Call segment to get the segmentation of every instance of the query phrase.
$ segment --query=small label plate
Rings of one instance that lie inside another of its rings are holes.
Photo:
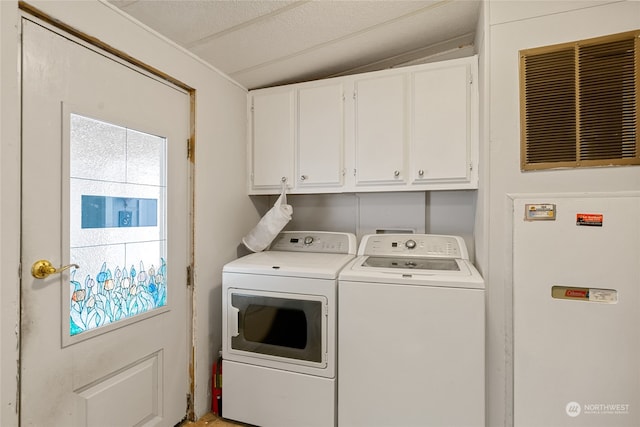
[[[556,204],[525,204],[525,220],[529,221],[550,220],[556,220]]]
[[[559,299],[577,300],[579,301],[615,304],[618,302],[617,291],[609,289],[590,288],[563,286],[552,286],[552,298]]]

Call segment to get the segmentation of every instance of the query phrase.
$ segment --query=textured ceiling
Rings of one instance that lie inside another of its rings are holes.
[[[184,0],[108,0],[128,14],[182,46],[250,89],[386,68],[473,44],[479,10],[480,0],[408,1],[401,0],[353,1],[318,0],[314,1]]]

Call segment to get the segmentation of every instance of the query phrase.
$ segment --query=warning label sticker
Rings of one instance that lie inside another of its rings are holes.
[[[576,216],[576,226],[592,226],[603,227],[603,214],[591,214],[578,213]]]

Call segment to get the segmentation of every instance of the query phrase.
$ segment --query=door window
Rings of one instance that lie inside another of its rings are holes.
[[[68,335],[73,336],[118,322],[165,306],[167,302],[166,261],[167,240],[165,215],[166,207],[166,138],[145,133],[70,112],[69,117],[69,146],[68,151],[69,167],[68,216],[70,248],[69,260],[80,267],[71,272],[67,300],[69,304]]]

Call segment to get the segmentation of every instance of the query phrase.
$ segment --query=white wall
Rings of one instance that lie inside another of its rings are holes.
[[[17,2],[9,1],[0,1],[0,186],[0,200],[2,200],[0,212],[0,403],[0,426],[17,426],[17,383],[18,337],[17,332],[19,287],[18,270],[20,251],[19,219],[20,211],[19,184],[20,180],[19,160],[20,156],[19,109],[19,83],[17,71],[18,62],[17,14]]]
[[[489,131],[488,120],[490,112],[490,106],[488,101],[489,75],[488,45],[489,41],[489,21],[488,2],[482,1],[476,31],[475,46],[479,62],[479,98],[480,102],[479,113],[479,138],[480,142],[479,153],[479,187],[476,200],[476,215],[474,229],[474,236],[476,247],[475,265],[483,276],[488,270],[488,238],[489,228],[487,211],[489,188],[490,165],[489,158]]]
[[[490,165],[490,174],[483,198],[488,207],[484,212],[488,221],[488,267],[483,273],[487,281],[488,385],[488,426],[512,425],[512,371],[511,290],[512,282],[511,227],[512,215],[507,195],[511,193],[612,192],[640,189],[640,166],[528,172],[522,173],[519,166],[520,145],[519,122],[518,50],[611,34],[640,28],[640,2],[634,1],[497,1],[491,0],[489,4],[490,34],[488,39],[490,127],[488,157],[483,164]],[[487,242],[479,242],[480,247]]]
[[[237,257],[237,247],[242,236],[259,218],[256,208],[245,194],[246,124],[246,90],[211,67],[205,64],[147,28],[133,21],[108,4],[93,0],[77,2],[51,1],[27,1],[32,5],[54,18],[79,30],[154,67],[196,89],[196,120],[195,201],[194,223],[195,229],[195,280],[194,303],[196,315],[194,325],[196,348],[194,363],[196,384],[195,403],[196,416],[200,416],[209,410],[211,364],[220,342],[221,328],[221,271],[223,264]],[[16,375],[16,329],[17,319],[19,235],[19,115],[17,59],[18,38],[17,2],[2,0],[0,4],[1,39],[1,60],[0,75],[2,92],[0,117],[1,131],[0,159],[2,163],[0,178],[2,203],[0,230],[2,239],[0,272],[1,276],[0,301],[2,312],[0,319],[2,363],[0,373],[2,407],[0,426],[17,426],[15,410],[17,388]]]
[[[288,195],[288,203],[292,205],[294,210],[292,220],[287,226],[286,230],[304,230],[337,231],[354,233],[359,239],[365,234],[375,233],[379,229],[394,230],[407,229],[418,233],[451,234],[464,236],[471,256],[474,252],[474,244],[473,233],[474,229],[476,190],[461,190],[456,191],[371,193],[328,194],[312,195]],[[276,196],[255,196],[254,199],[265,200],[263,213],[275,202]]]

